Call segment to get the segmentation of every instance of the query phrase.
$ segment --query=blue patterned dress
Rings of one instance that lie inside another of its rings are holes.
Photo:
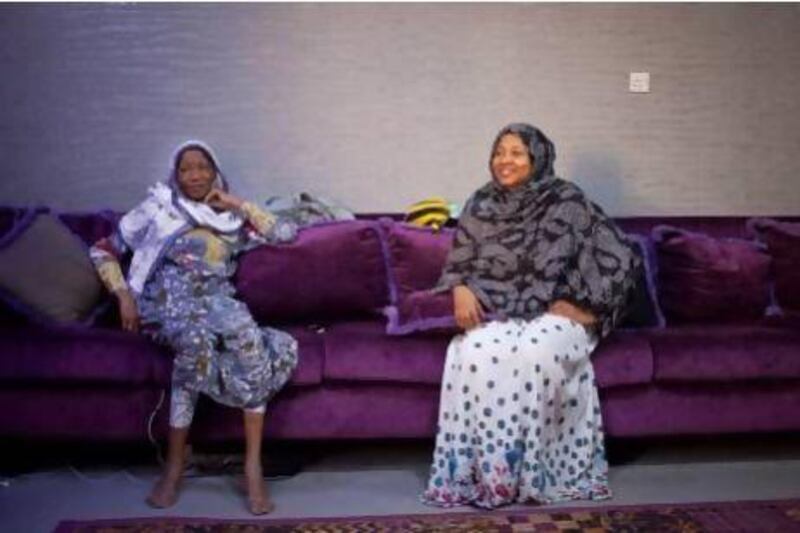
[[[240,236],[224,237],[205,229],[199,228],[190,230],[178,237],[167,250],[138,299],[142,331],[156,341],[169,345],[175,352],[172,380],[172,402],[170,424],[174,427],[187,427],[191,421],[198,394],[203,393],[220,403],[228,406],[262,411],[267,401],[286,384],[298,362],[297,341],[287,333],[256,324],[245,304],[234,298],[235,290],[229,279],[235,270],[233,257],[242,247]]]

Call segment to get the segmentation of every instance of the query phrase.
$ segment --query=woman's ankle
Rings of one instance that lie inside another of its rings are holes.
[[[262,475],[263,469],[262,465],[260,461],[245,461],[243,467],[245,474],[250,475]]]

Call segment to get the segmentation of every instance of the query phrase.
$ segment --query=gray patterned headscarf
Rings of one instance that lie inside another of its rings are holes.
[[[597,332],[603,337],[611,331],[621,315],[642,259],[622,231],[604,213],[600,207],[589,201],[576,185],[556,177],[554,173],[555,149],[553,143],[538,129],[527,124],[512,124],[499,131],[491,153],[505,134],[517,134],[527,147],[533,163],[533,173],[525,183],[512,189],[504,188],[495,178],[475,192],[468,201],[459,220],[458,228],[438,288],[442,289],[464,284],[472,290],[487,310],[501,316],[531,319],[544,313],[553,301],[563,299],[591,311],[598,319]]]

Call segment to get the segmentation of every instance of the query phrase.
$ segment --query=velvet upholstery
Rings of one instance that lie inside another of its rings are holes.
[[[119,330],[91,328],[81,326],[42,328],[30,327],[4,332],[0,337],[0,350],[4,355],[0,360],[0,382],[9,383],[19,380],[54,385],[98,385],[133,386],[142,385],[163,386],[169,383],[171,355],[139,335]]]
[[[276,326],[291,335],[297,340],[299,357],[297,366],[289,382],[292,386],[306,386],[319,385],[322,381],[323,367],[325,356],[324,336],[314,328],[300,325],[292,326]]]
[[[393,296],[391,303],[395,304],[404,296],[416,291],[433,288],[440,276],[452,243],[454,231],[448,227],[437,231],[404,223],[393,222],[385,219],[381,221],[388,242],[386,260],[390,290]]]
[[[384,307],[384,313],[387,319],[385,332],[389,335],[406,335],[418,332],[432,331],[456,334],[460,332],[455,320],[453,298],[451,292],[433,292],[427,288],[409,293],[400,297],[395,305]]]
[[[87,246],[91,246],[100,239],[107,237],[116,231],[116,228],[122,214],[107,210],[96,213],[62,213],[58,215],[63,224],[67,227],[84,242]]]
[[[629,237],[637,247],[643,259],[642,267],[637,274],[638,278],[633,290],[626,303],[627,310],[620,320],[618,327],[625,328],[658,327],[663,327],[666,322],[658,300],[656,283],[657,261],[653,244],[647,236],[629,233]]]
[[[617,436],[710,435],[741,433],[798,431],[798,417],[797,408],[800,403],[800,380],[783,380],[779,381],[714,382],[701,385],[694,383],[639,386],[601,389],[600,398],[606,435]]]
[[[158,406],[162,389],[156,389],[110,384],[106,386],[56,386],[52,383],[40,383],[20,380],[13,385],[5,384],[0,388],[0,403],[14,408],[0,409],[0,435],[26,440],[45,440],[147,442],[147,422]],[[161,410],[166,409],[167,402],[162,403]]]
[[[441,235],[385,221],[361,220],[306,229],[295,244],[256,248],[243,256],[235,284],[261,323],[286,330],[298,340],[300,363],[289,384],[269,403],[264,434],[273,439],[316,439],[432,438],[435,431],[440,383],[446,348],[454,331],[415,331],[403,336],[386,335],[387,319],[374,311],[400,302],[389,298],[392,281],[411,307],[406,316],[416,320],[414,305],[434,275],[435,257],[406,261],[405,252],[415,258],[416,248],[439,250]],[[800,323],[792,315],[738,317],[720,317],[658,327],[619,328],[600,343],[592,358],[600,394],[606,434],[610,437],[800,430]],[[0,438],[63,439],[90,441],[146,441],[148,423],[152,416],[154,435],[163,439],[167,432],[168,398],[158,404],[169,383],[172,359],[168,351],[136,335],[119,331],[112,317],[104,327],[58,327],[16,322],[0,308],[0,401],[13,408],[0,411]],[[667,224],[724,241],[747,238],[744,217],[642,217],[618,220],[625,230],[646,237],[655,226]],[[242,440],[241,412],[201,398],[191,438],[196,442]],[[59,214],[60,219],[88,245],[112,230],[116,213]],[[0,208],[0,240],[24,211]],[[651,279],[657,285],[661,280],[654,241],[643,239],[651,254]],[[421,268],[423,281],[416,281],[415,267]],[[449,294],[439,303],[446,307]]]
[[[329,328],[325,337],[325,361],[324,376],[327,381],[379,381],[401,383],[411,383],[438,384],[441,380],[445,352],[450,340],[450,335],[396,337],[386,336],[383,321],[374,320],[340,323]]]
[[[770,258],[755,242],[738,239],[715,238],[705,234],[691,232],[672,226],[659,226],[653,230],[653,239],[657,249],[659,301],[667,320],[677,323],[705,321],[746,321],[763,317],[770,300]]]
[[[44,328],[30,324],[0,333],[0,383],[12,383],[19,380],[64,385],[109,385],[126,386],[149,385],[156,387],[169,386],[172,364],[172,354],[167,348],[155,345],[142,336],[115,329],[104,329],[79,326],[56,326]],[[323,343],[320,335],[302,326],[284,328],[297,339],[302,357],[290,381],[294,385],[313,385],[322,382]]]
[[[595,371],[596,383],[602,388],[650,383],[654,375],[654,359],[649,340],[649,330],[617,330],[602,341],[593,353],[591,358]]]
[[[800,315],[800,223],[784,222],[772,219],[754,219],[749,225],[756,230],[759,238],[767,245],[768,252],[772,259],[774,282],[774,295],[778,303],[783,310]]]
[[[655,332],[649,338],[656,364],[655,377],[658,382],[677,381],[721,381],[728,382],[767,379],[777,380],[790,379],[800,379],[800,330],[793,328],[778,328],[749,325],[726,325],[685,326],[675,327]]]
[[[294,439],[388,439],[431,438],[435,431],[438,408],[439,389],[435,386],[368,382],[327,384],[314,388],[286,388],[279,393],[273,406],[268,408],[268,421],[265,427],[265,435],[269,438]],[[243,437],[242,425],[238,411],[207,401],[202,401],[198,408],[194,431],[207,441],[216,442],[242,441]],[[168,413],[161,411],[158,418],[159,434],[165,432]]]
[[[331,317],[355,316],[368,314],[389,303],[382,237],[377,223],[366,221],[345,221],[317,225],[301,230],[296,241],[288,244],[261,246],[241,255],[235,282],[238,295],[248,306],[256,319],[265,322],[283,321]]]
[[[428,331],[456,334],[460,332],[455,320],[451,292],[434,292],[430,290],[438,279],[452,243],[452,232],[435,232],[429,229],[382,221],[389,240],[387,263],[392,303],[383,310],[387,319],[386,334],[391,335],[405,335]],[[654,276],[653,253],[647,237],[639,235],[631,235],[634,245],[638,247],[645,261],[643,267],[638,273],[639,278],[628,300],[628,310],[621,320],[619,327],[633,328],[663,326],[665,321],[657,300]],[[491,313],[487,313],[486,317],[489,321],[497,317]]]
[[[690,232],[703,234],[716,238],[751,239],[746,225],[748,217],[703,217],[681,216],[679,217],[634,217],[615,219],[619,226],[628,234],[645,235],[650,235],[657,226],[667,225],[677,227]]]

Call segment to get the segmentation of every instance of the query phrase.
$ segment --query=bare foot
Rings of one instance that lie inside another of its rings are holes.
[[[162,476],[155,484],[150,494],[146,499],[146,503],[152,507],[157,508],[167,508],[172,506],[177,502],[180,485],[180,476],[176,477],[172,476]]]
[[[258,468],[245,468],[245,483],[248,507],[251,513],[255,515],[259,515],[266,514],[274,510],[274,505],[270,499],[263,477],[262,471],[259,466]]]

